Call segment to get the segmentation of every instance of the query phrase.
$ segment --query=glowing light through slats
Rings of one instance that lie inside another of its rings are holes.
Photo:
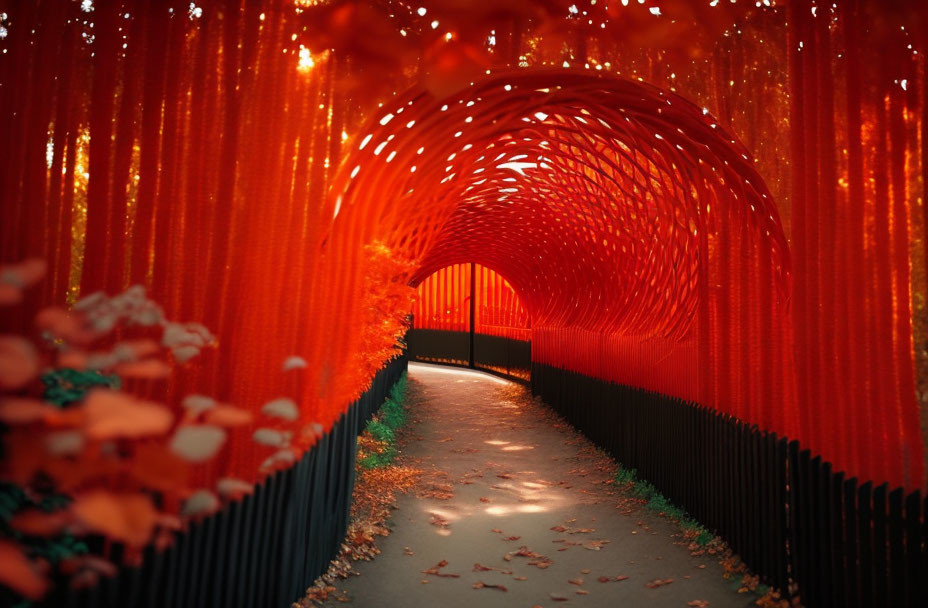
[[[334,184],[346,199],[330,237],[336,243],[343,226],[387,241],[400,256],[419,266],[414,283],[443,267],[470,260],[498,270],[509,279],[532,318],[533,357],[539,361],[707,403],[779,430],[794,430],[797,422],[793,387],[786,381],[769,388],[725,363],[740,352],[755,366],[773,366],[789,379],[790,349],[786,328],[789,285],[788,250],[770,196],[741,146],[698,107],[670,93],[636,82],[593,76],[591,72],[559,71],[493,74],[457,95],[442,100],[413,89],[372,119],[374,140],[391,140],[391,165],[366,150],[356,150],[348,162],[366,167],[358,179]],[[712,289],[727,276],[742,277],[742,268],[771,286],[763,307],[751,312],[745,324],[729,316],[746,284]],[[775,348],[761,351],[752,345],[764,325],[778,327],[784,337]],[[402,107],[405,122],[415,120],[417,136],[388,119]],[[753,406],[754,400],[782,403],[779,408]],[[376,233],[361,217],[380,217]],[[731,390],[718,384],[716,378],[731,376]],[[424,143],[431,153],[412,161]],[[744,255],[739,248],[749,240],[754,243]]]

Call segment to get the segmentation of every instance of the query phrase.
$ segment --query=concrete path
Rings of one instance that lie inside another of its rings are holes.
[[[630,514],[613,485],[603,483],[612,476],[612,465],[586,441],[531,398],[526,389],[487,374],[431,365],[409,364],[411,424],[403,455],[404,462],[427,470],[423,490],[400,497],[392,520],[393,534],[377,542],[383,554],[371,562],[354,564],[360,574],[339,585],[356,608],[588,607],[692,606],[737,607],[753,605],[751,596],[735,592],[736,585],[724,579],[715,557],[692,557],[685,546],[678,545],[679,529],[666,519],[639,509]],[[645,585],[657,579],[674,581],[652,589]]]

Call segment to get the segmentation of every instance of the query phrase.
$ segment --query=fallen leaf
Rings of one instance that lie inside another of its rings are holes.
[[[497,589],[503,592],[509,591],[504,585],[484,583],[479,581],[476,582],[471,586],[475,589],[490,588]]]
[[[686,605],[692,608],[705,608],[709,606],[709,602],[705,600],[693,600],[689,602]]]
[[[449,522],[444,518],[436,514],[432,513],[429,524],[442,528],[446,528]]]
[[[607,544],[611,541],[603,539],[601,540],[594,540],[588,541],[582,544],[583,547],[589,550],[593,550],[598,551],[606,544]]]
[[[549,595],[552,600],[560,602],[564,601],[568,601],[568,597],[564,595],[558,594],[560,593],[551,592]]]
[[[583,585],[584,580],[581,578],[577,578],[573,579],[569,579],[567,583],[579,586]]]
[[[448,564],[447,560],[441,560],[438,564],[426,570],[421,571],[422,573],[442,577],[454,578],[458,578],[461,576],[459,574],[447,573],[442,573],[439,571]]]
[[[611,581],[612,579],[609,577],[605,576],[601,576],[596,580],[601,583],[606,583]]]

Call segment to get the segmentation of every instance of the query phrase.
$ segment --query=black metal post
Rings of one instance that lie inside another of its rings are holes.
[[[469,368],[475,368],[475,309],[476,311],[475,300],[476,285],[475,278],[475,263],[470,263],[470,308],[469,317],[470,321],[469,328]]]

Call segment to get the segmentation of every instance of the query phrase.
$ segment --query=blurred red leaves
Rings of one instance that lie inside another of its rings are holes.
[[[159,443],[151,442],[141,442],[135,448],[134,456],[131,462],[130,471],[133,477],[144,486],[167,493],[176,493],[186,486],[189,468],[187,463],[173,453],[165,446]]]
[[[143,547],[150,540],[159,516],[150,498],[140,494],[122,494],[101,490],[95,490],[77,496],[71,508],[77,522],[90,531],[102,534],[113,540],[120,541],[134,547]]]
[[[98,389],[90,392],[83,407],[86,418],[84,428],[89,437],[96,440],[118,438],[138,438],[167,433],[173,422],[173,415],[169,409],[160,404],[139,400],[127,394],[103,389]]]
[[[26,597],[30,599],[38,599],[44,594],[48,584],[44,577],[37,572],[33,564],[17,545],[0,539],[0,582]]]
[[[65,526],[69,523],[69,519],[65,513],[61,511],[46,512],[39,509],[28,509],[14,514],[10,521],[10,526],[21,533],[32,536],[48,537],[60,533]]]
[[[27,339],[17,336],[0,336],[0,388],[11,389],[19,389],[36,377],[39,371],[39,361],[38,354],[34,346]]]

